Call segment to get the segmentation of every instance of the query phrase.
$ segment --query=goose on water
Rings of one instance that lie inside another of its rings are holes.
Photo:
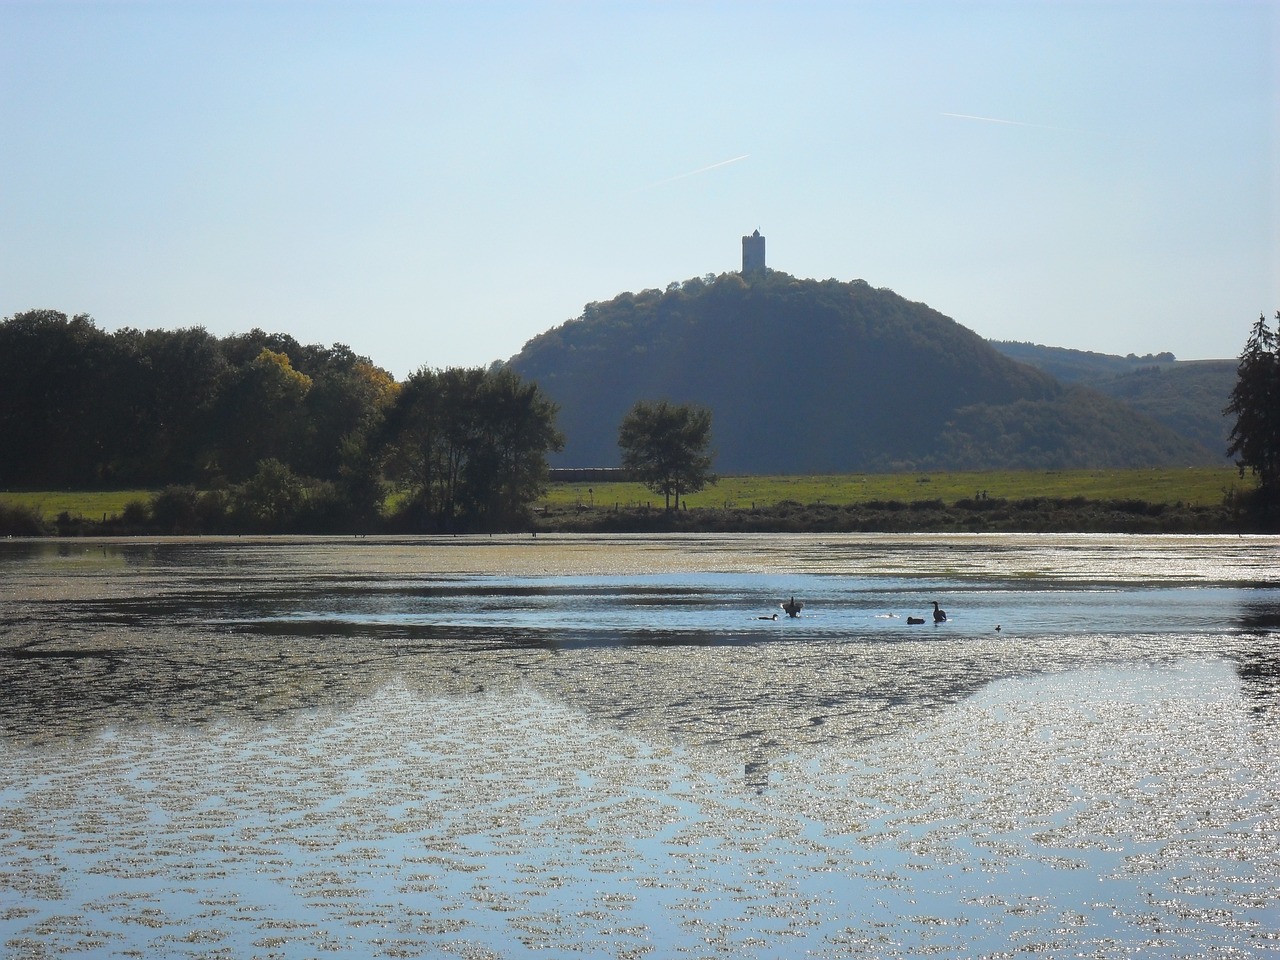
[[[800,612],[803,607],[803,603],[797,602],[793,595],[790,600],[781,604],[782,609],[792,618],[798,617]]]
[[[941,609],[937,601],[932,601],[934,609],[933,614],[934,623],[940,623],[947,620],[947,616],[944,610]]]

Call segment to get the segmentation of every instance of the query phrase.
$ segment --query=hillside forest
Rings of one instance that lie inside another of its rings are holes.
[[[560,409],[559,424],[567,444],[552,466],[607,466],[617,464],[616,428],[625,411],[637,400],[665,399],[712,410],[717,470],[730,474],[804,474],[946,470],[1112,468],[1222,464],[1227,443],[1222,413],[1232,383],[1220,380],[1193,415],[1194,431],[1159,419],[1160,403],[1142,409],[1132,400],[1171,378],[1159,370],[1131,383],[1136,395],[1122,399],[1103,390],[1102,375],[1070,382],[1011,357],[969,329],[926,305],[862,281],[804,280],[776,271],[703,277],[587,305],[582,315],[530,340],[508,366],[539,385]]]
[[[1117,400],[1214,452],[1225,451],[1230,443],[1231,418],[1223,415],[1224,399],[1229,397],[1237,381],[1238,363],[1236,358],[1178,361],[1171,353],[1119,356],[1025,343],[993,341],[992,345],[1003,354],[1050,374],[1061,382],[1086,387]]]

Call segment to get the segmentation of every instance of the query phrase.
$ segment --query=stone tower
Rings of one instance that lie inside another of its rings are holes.
[[[766,269],[765,246],[765,239],[757,228],[752,235],[742,237],[742,273],[762,272]]]

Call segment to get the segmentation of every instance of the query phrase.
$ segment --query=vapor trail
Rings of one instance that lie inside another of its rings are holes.
[[[1006,125],[1012,125],[1071,133],[1084,133],[1084,131],[1043,124],[1031,123],[1013,120],[947,112],[942,112],[942,116],[946,117]]]
[[[1019,121],[986,117],[972,115],[943,112],[942,116],[1001,124],[1027,126],[1038,126]]]
[[[691,171],[680,174],[648,185],[648,188],[659,186],[704,173],[748,158],[751,155],[743,155],[722,161]]]

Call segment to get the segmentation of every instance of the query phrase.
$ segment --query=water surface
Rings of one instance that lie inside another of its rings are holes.
[[[0,545],[0,941],[11,956],[709,956],[1065,955],[1277,956],[1280,903],[1280,550],[1266,537],[769,536],[9,542]],[[792,594],[806,605],[796,620],[777,609]],[[932,599],[949,611],[945,624],[931,623]]]

